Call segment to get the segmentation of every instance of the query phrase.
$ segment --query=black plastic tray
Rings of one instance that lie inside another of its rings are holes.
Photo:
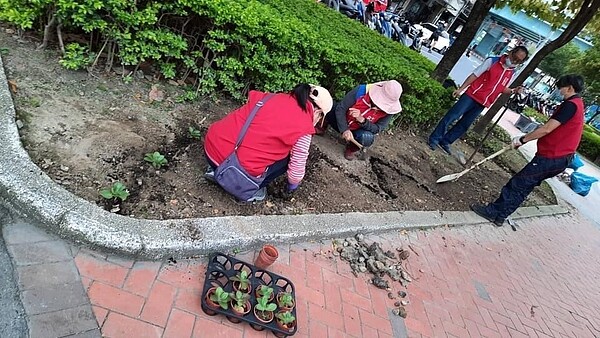
[[[275,297],[272,302],[277,304],[276,299],[277,293],[282,292],[288,292],[292,295],[295,302],[296,302],[295,288],[292,282],[286,278],[274,273],[260,269],[253,265],[221,253],[215,253],[210,256],[205,277],[204,287],[201,296],[201,306],[203,311],[208,315],[213,315],[220,314],[224,315],[230,320],[238,320],[249,323],[252,328],[259,331],[266,329],[270,330],[279,337],[291,336],[297,332],[297,326],[291,331],[286,331],[279,328],[276,323],[276,319],[266,324],[259,321],[255,316],[252,309],[248,314],[241,316],[232,311],[230,307],[227,311],[221,308],[214,309],[208,306],[205,299],[205,295],[210,288],[214,286],[221,286],[227,292],[233,292],[232,282],[228,278],[235,276],[239,271],[244,270],[248,271],[249,277],[252,287],[250,295],[250,302],[253,310],[257,302],[254,291],[257,285],[264,284],[273,288]],[[295,306],[290,312],[296,317],[296,325],[298,322]],[[275,312],[276,315],[280,310],[279,305]]]

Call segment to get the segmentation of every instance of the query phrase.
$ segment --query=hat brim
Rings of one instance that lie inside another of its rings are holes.
[[[387,114],[392,115],[400,113],[402,109],[399,99],[398,101],[390,102],[386,99],[385,94],[381,86],[385,81],[382,82],[374,83],[371,87],[369,91],[369,95],[374,104],[376,105]]]

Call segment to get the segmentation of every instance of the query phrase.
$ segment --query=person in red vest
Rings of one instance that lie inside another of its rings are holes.
[[[453,92],[453,97],[461,97],[444,116],[429,137],[428,142],[430,149],[435,150],[437,146],[448,154],[452,153],[450,145],[463,135],[481,113],[485,107],[490,107],[501,93],[509,94],[514,92],[518,89],[512,89],[508,87],[516,66],[523,63],[528,58],[528,50],[523,46],[517,46],[508,53],[499,57],[491,57],[486,59],[465,81],[462,86]],[[453,127],[447,130],[454,123]]]
[[[351,140],[355,140],[363,146],[368,147],[372,145],[377,134],[385,129],[394,115],[400,112],[402,108],[399,100],[403,90],[401,84],[395,80],[391,80],[370,84],[361,84],[347,93],[342,101],[334,105],[332,113],[324,115],[324,123],[317,124],[316,129],[317,134],[322,135],[329,124],[336,130],[341,133],[343,138],[349,142],[345,148],[344,155],[347,160],[354,160],[359,149]]]
[[[580,94],[584,87],[584,79],[579,75],[572,74],[561,77],[556,84],[564,100],[547,122],[537,129],[525,135],[514,137],[512,141],[513,148],[517,148],[530,141],[537,140],[537,151],[535,156],[520,172],[513,176],[503,188],[497,200],[487,205],[477,204],[471,205],[471,209],[477,214],[498,226],[502,226],[506,218],[518,208],[535,187],[540,185],[545,179],[553,177],[564,171],[572,160],[580,142],[584,124],[584,104]]]
[[[329,92],[323,87],[305,84],[299,84],[289,93],[278,93],[271,97],[259,110],[249,126],[244,138],[237,151],[238,158],[242,167],[251,175],[265,177],[258,191],[248,202],[263,200],[266,196],[266,186],[276,178],[287,172],[288,191],[292,192],[297,189],[305,174],[305,167],[308,157],[310,144],[315,130],[315,124],[332,108],[333,100]],[[262,100],[268,93],[253,90],[249,92],[247,103],[210,126],[205,137],[204,149],[209,166],[203,177],[214,182],[214,171],[233,151],[238,136],[248,116],[258,101]]]

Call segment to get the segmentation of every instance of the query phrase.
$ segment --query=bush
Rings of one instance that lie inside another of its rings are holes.
[[[586,129],[584,129],[581,141],[578,148],[578,152],[583,156],[592,161],[597,161],[600,157],[600,135]]]
[[[534,119],[538,122],[544,124],[542,123],[546,123],[549,119],[549,117],[539,112],[533,108],[529,107],[525,107],[523,111],[523,115],[527,116]]]
[[[267,91],[286,91],[301,82],[318,83],[331,90],[334,97],[341,98],[349,90],[358,84],[393,79],[402,83],[405,93],[402,99],[404,113],[397,115],[404,123],[423,124],[433,121],[447,109],[451,102],[450,92],[428,76],[435,65],[419,54],[311,0],[175,0],[166,2],[153,0],[138,2],[122,0],[107,1],[43,0],[33,2],[21,0],[0,0],[0,19],[11,22],[23,29],[33,28],[42,29],[46,18],[57,17],[67,31],[94,35],[92,50],[108,54],[108,61],[115,55],[123,65],[138,65],[143,62],[152,62],[165,78],[178,78],[194,84],[199,95],[213,94],[216,89],[222,89],[238,99],[243,98],[248,90],[254,88]]]

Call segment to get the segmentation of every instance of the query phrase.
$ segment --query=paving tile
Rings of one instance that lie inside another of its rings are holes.
[[[224,325],[215,322],[204,318],[197,318],[193,334],[193,338],[213,338],[217,337],[238,338],[242,338],[243,334],[242,330],[238,328],[234,328]]]
[[[201,289],[203,285],[204,275],[207,267],[198,262],[180,260],[176,265],[165,265],[161,268],[157,279],[178,288]]]
[[[201,308],[201,296],[202,290],[198,289],[179,289],[176,298],[174,307],[191,313],[197,315],[201,315],[204,313]]]
[[[166,326],[163,338],[188,338],[192,337],[194,325],[196,317],[189,313],[176,309],[172,309],[169,317]]]
[[[7,247],[13,259],[15,264],[19,266],[64,261],[68,261],[72,260],[71,253],[64,242],[55,240],[55,241],[28,243],[9,245]]]
[[[101,338],[102,336],[100,329],[94,329],[92,330],[86,331],[63,337],[61,338]]]
[[[75,262],[81,275],[100,282],[118,287],[122,287],[129,270],[117,264],[100,259],[94,256],[83,253],[79,253],[75,258]]]
[[[102,307],[111,311],[115,311],[129,316],[136,317],[140,314],[144,303],[144,298],[106,284],[96,282],[93,283],[88,292],[90,302],[94,305]]]
[[[161,337],[163,333],[163,329],[157,326],[119,314],[120,313],[110,312],[102,329],[102,333],[104,337],[118,338],[141,337],[146,338]]]
[[[173,286],[157,281],[154,285],[144,305],[140,318],[145,321],[165,328],[165,326],[175,298],[177,291]]]
[[[29,328],[31,337],[62,337],[96,329],[98,327],[93,312],[88,304],[83,306],[35,315],[29,317]]]
[[[46,286],[59,285],[81,281],[79,275],[74,263],[70,260],[61,262],[42,264],[23,266],[17,266],[17,273],[19,280],[20,289],[24,290]]]
[[[98,325],[99,326],[101,327],[103,325],[107,315],[109,311],[107,309],[97,306],[92,306],[92,310],[96,318]]]
[[[7,245],[21,244],[26,243],[31,243],[54,240],[55,238],[48,234],[43,230],[37,227],[22,221],[17,220],[16,222],[10,225],[6,226],[2,229],[2,233],[5,241]]]
[[[152,287],[160,269],[160,263],[150,262],[135,262],[127,277],[124,285],[124,289],[135,294],[146,297]]]
[[[32,315],[56,311],[80,306],[89,303],[83,287],[80,282],[36,288],[23,291],[22,296],[23,305],[28,315]]]

